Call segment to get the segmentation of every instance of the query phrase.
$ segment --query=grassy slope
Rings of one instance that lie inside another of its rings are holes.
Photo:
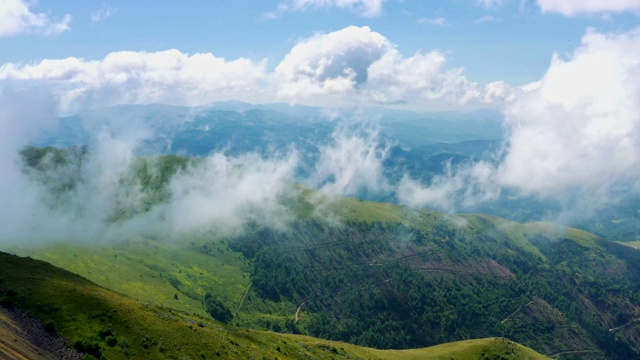
[[[209,255],[193,243],[177,244],[139,239],[141,240],[104,247],[84,245],[52,244],[33,250],[17,250],[22,255],[29,255],[67,269],[72,269],[76,273],[100,285],[159,306],[165,306],[206,316],[201,302],[206,291],[212,291],[227,301],[230,306],[239,302],[249,281],[245,260],[237,254],[229,251],[222,243],[213,249],[215,256]],[[173,298],[178,293],[178,299]]]
[[[73,271],[103,286],[156,306],[163,306],[195,315],[206,317],[201,300],[204,293],[208,291],[220,298],[234,313],[234,325],[262,329],[268,328],[267,322],[283,324],[291,320],[299,304],[286,301],[276,303],[259,297],[251,290],[249,273],[251,269],[246,260],[241,254],[232,251],[218,238],[194,238],[175,243],[147,240],[141,240],[104,247],[53,245],[15,252],[44,260]],[[563,239],[589,249],[597,247],[600,240],[592,234],[547,223],[519,224],[491,216],[470,214],[457,216],[446,215],[426,210],[415,210],[391,204],[361,201],[357,199],[347,198],[327,203],[314,213],[314,207],[303,201],[297,210],[300,217],[323,217],[329,215],[338,220],[373,222],[403,223],[428,233],[438,226],[461,229],[465,232],[477,234],[489,234],[499,242],[513,249],[518,248],[545,262],[547,258],[531,240],[536,236],[551,239]],[[317,194],[305,190],[303,197],[308,198]],[[609,319],[603,319],[612,327],[619,324]],[[538,343],[546,343],[549,339],[543,338]],[[208,250],[204,251],[202,245],[207,245]],[[631,306],[627,312],[635,312]],[[496,334],[490,333],[483,336],[492,336]],[[570,265],[566,271],[573,271]],[[597,266],[607,266],[598,262]]]
[[[178,242],[172,242],[140,239],[108,246],[50,244],[35,248],[15,248],[10,250],[20,255],[34,257],[72,271],[102,286],[156,305],[205,316],[202,300],[205,293],[209,292],[220,298],[236,315],[236,325],[252,326],[274,316],[282,321],[282,315],[294,313],[298,304],[257,301],[250,290],[250,267],[247,260],[241,254],[231,251],[219,238],[185,238]],[[370,202],[349,198],[326,202],[326,206],[317,207],[323,211],[314,213],[306,199],[319,194],[305,190],[297,210],[300,217],[333,217],[342,221],[352,221],[402,223],[430,233],[437,226],[458,227],[470,232],[489,233],[501,242],[514,246],[544,260],[544,255],[526,238],[532,234],[562,235],[581,244],[593,246],[596,237],[588,233],[545,223],[521,224],[486,215],[446,215],[427,210],[417,210],[386,203]]]
[[[59,333],[74,341],[82,340],[86,343],[98,344],[101,353],[110,359],[131,357],[148,358],[247,358],[251,357],[306,358],[332,358],[339,355],[349,358],[422,359],[437,359],[453,357],[459,359],[475,359],[483,354],[493,358],[501,356],[524,359],[544,359],[545,357],[514,343],[501,339],[483,339],[442,345],[430,348],[400,351],[380,351],[337,342],[326,341],[298,335],[290,335],[228,327],[216,322],[170,309],[149,305],[98,286],[77,275],[68,272],[41,261],[0,253],[0,292],[3,303],[12,302],[30,311],[44,321],[52,321]],[[116,337],[118,343],[108,345],[110,336]],[[0,348],[0,355],[6,356],[5,348]]]

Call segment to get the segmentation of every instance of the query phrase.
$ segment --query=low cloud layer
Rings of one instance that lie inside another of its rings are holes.
[[[327,145],[321,146],[318,162],[313,173],[306,182],[313,188],[317,188],[326,193],[337,196],[350,196],[366,194],[379,194],[390,190],[390,186],[387,182],[383,173],[383,162],[386,158],[388,153],[388,147],[380,143],[378,130],[373,125],[365,126],[358,124],[354,128],[347,125],[339,126],[332,136],[332,141]]]
[[[496,198],[496,193],[506,189],[524,196],[535,196],[559,201],[566,209],[591,211],[620,199],[614,194],[622,189],[627,193],[636,191],[640,174],[640,35],[640,28],[629,32],[605,34],[590,29],[583,38],[581,46],[568,56],[554,55],[549,68],[543,78],[522,88],[506,107],[505,120],[508,136],[497,160],[491,164],[483,162],[454,169],[444,176],[438,177],[429,185],[421,185],[408,178],[404,179],[398,192],[400,200],[411,205],[432,206],[447,210],[463,209]]]
[[[371,126],[362,127],[359,121],[338,127],[329,143],[320,145],[319,160],[302,179],[297,171],[304,166],[295,148],[291,147],[278,153],[260,154],[251,152],[232,156],[220,150],[204,158],[188,160],[170,157],[167,161],[176,161],[171,165],[159,158],[140,157],[136,155],[153,134],[153,129],[139,112],[120,112],[110,120],[84,117],[84,128],[91,137],[89,148],[70,149],[62,160],[52,153],[45,157],[36,168],[24,166],[20,151],[43,130],[56,125],[56,98],[49,92],[32,88],[17,89],[4,88],[0,94],[0,134],[5,141],[0,144],[0,165],[3,171],[0,181],[0,200],[3,204],[0,214],[0,243],[13,243],[59,241],[124,241],[142,236],[171,237],[204,232],[231,234],[242,231],[249,222],[284,229],[296,215],[290,207],[301,190],[292,184],[296,181],[316,186],[328,194],[346,196],[387,191],[382,170],[382,162],[387,150],[379,145],[377,131]],[[170,179],[160,182],[168,166],[176,166]]]
[[[438,102],[453,104],[500,105],[510,90],[502,84],[502,92],[496,92],[494,82],[484,86],[466,79],[461,68],[447,69],[445,55],[437,50],[406,56],[400,53],[389,39],[367,27],[352,26],[330,33],[316,35],[300,41],[272,70],[266,60],[257,62],[244,58],[230,60],[218,57],[210,53],[185,54],[175,49],[153,53],[124,51],[111,53],[101,60],[89,60],[80,58],[52,59],[30,64],[8,63],[0,66],[0,81],[37,83],[47,85],[61,100],[61,110],[66,113],[74,113],[81,109],[108,105],[161,103],[191,106],[226,100],[241,100],[251,102],[291,102],[313,105],[352,106],[382,104],[402,104],[425,109]]]

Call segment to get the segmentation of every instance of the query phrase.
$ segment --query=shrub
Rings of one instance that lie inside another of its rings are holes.
[[[206,293],[204,300],[205,309],[213,318],[224,323],[228,323],[234,318],[229,308],[227,308],[221,300],[213,297],[210,293]]]
[[[98,359],[102,356],[102,349],[100,343],[100,339],[93,337],[89,337],[91,338],[77,339],[73,342],[73,347],[80,352],[85,354],[90,355]]]
[[[106,344],[110,347],[112,347],[116,345],[117,344],[117,340],[116,337],[112,336],[108,336],[105,340]]]

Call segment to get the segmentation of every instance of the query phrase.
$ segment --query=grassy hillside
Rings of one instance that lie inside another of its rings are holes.
[[[403,358],[438,359],[445,358],[474,359],[484,356],[495,358],[544,359],[545,357],[510,341],[494,338],[469,341],[457,344],[447,344],[431,348],[406,351],[384,351],[365,348],[343,343],[321,340],[299,335],[291,335],[229,327],[209,319],[164,307],[159,307],[138,301],[96,285],[78,276],[40,261],[0,253],[0,299],[3,306],[16,306],[27,309],[44,321],[49,331],[58,333],[70,339],[71,345],[94,357],[104,357],[108,359],[131,358],[241,358],[333,358],[337,356],[354,359],[383,359]],[[47,358],[46,354],[19,337],[14,324],[14,329],[0,325],[3,341],[0,342],[0,358],[20,358],[19,354],[27,358]]]
[[[637,261],[640,252],[607,241],[585,232],[545,223],[520,224],[485,215],[448,216],[429,211],[417,211],[389,204],[343,199],[326,206],[343,225],[325,223],[309,212],[283,232],[251,225],[242,236],[227,238],[201,235],[175,243],[146,239],[108,246],[50,245],[20,251],[78,273],[101,285],[157,306],[183,311],[198,317],[209,317],[203,302],[206,292],[220,300],[233,315],[232,325],[281,332],[294,332],[381,348],[410,348],[480,337],[504,336],[521,342],[541,352],[563,358],[629,358],[639,348],[637,319],[640,315]]]
[[[295,219],[284,228],[276,229],[249,223],[240,235],[228,236],[213,233],[188,235],[169,241],[158,238],[132,238],[119,244],[85,245],[52,244],[11,250],[44,260],[77,273],[103,286],[156,306],[182,311],[197,317],[215,317],[231,325],[284,333],[298,333],[371,347],[390,349],[422,347],[476,338],[507,337],[543,353],[565,359],[628,359],[640,356],[640,252],[582,231],[546,223],[521,224],[486,215],[469,214],[456,216],[355,199],[329,199],[315,192],[298,188],[300,196],[287,198],[285,205],[292,211]],[[145,190],[141,207],[119,209],[111,218],[114,222],[144,211],[168,196],[167,179],[189,162],[186,158],[169,157],[156,159],[138,159],[134,167],[138,181]],[[29,158],[38,159],[42,152],[33,150]]]

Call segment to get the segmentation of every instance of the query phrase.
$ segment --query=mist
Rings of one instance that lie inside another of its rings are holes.
[[[515,89],[503,110],[505,115],[504,126],[507,134],[499,151],[489,157],[489,161],[479,161],[448,169],[445,174],[437,176],[429,183],[421,183],[405,175],[398,188],[399,202],[412,206],[426,206],[449,212],[464,211],[495,200],[504,193],[521,198],[532,198],[557,203],[561,210],[550,215],[548,219],[565,223],[589,217],[606,206],[614,205],[625,197],[638,194],[638,180],[640,173],[640,106],[637,100],[640,94],[640,29],[625,33],[602,34],[590,28],[583,37],[581,46],[568,55],[554,54],[547,71],[540,80]]]
[[[326,121],[339,121],[328,141],[312,144],[319,150],[313,164],[294,146],[260,153],[256,152],[226,153],[223,143],[204,158],[190,160],[178,167],[162,188],[151,191],[138,174],[145,165],[151,179],[161,176],[156,159],[139,155],[155,153],[144,148],[163,126],[154,126],[141,114],[114,113],[102,118],[83,117],[83,126],[90,138],[88,150],[60,166],[53,157],[42,159],[47,172],[25,169],[19,152],[58,125],[59,107],[89,110],[103,99],[109,105],[114,98],[99,91],[82,93],[92,98],[83,102],[80,96],[71,108],[68,104],[71,93],[62,93],[59,83],[51,88],[23,81],[5,85],[0,92],[0,168],[1,234],[3,242],[66,240],[87,241],[117,241],[138,236],[180,236],[194,232],[238,233],[250,222],[284,229],[297,215],[289,206],[301,191],[296,183],[334,197],[347,196],[388,199],[412,207],[427,207],[450,213],[469,211],[505,198],[536,199],[557,204],[558,210],[538,215],[542,218],[566,223],[587,217],[631,195],[637,195],[640,188],[640,108],[637,100],[640,95],[640,30],[609,34],[588,30],[579,47],[569,54],[553,54],[547,72],[538,81],[515,88],[500,86],[503,104],[505,136],[497,152],[463,164],[445,164],[444,171],[415,179],[407,172],[392,180],[385,175],[384,164],[393,145],[404,146],[385,139],[375,118],[365,117],[360,111],[326,110]],[[359,33],[380,46],[377,52],[348,57],[353,73],[329,68],[315,80],[324,86],[345,76],[362,86],[382,82],[378,58],[393,62],[405,62],[388,41],[367,29],[348,28],[344,34]],[[333,52],[354,42],[360,43],[359,37],[347,37],[350,42],[341,43],[334,33],[307,39],[298,44],[274,71],[283,77],[303,81],[289,73],[300,71],[299,63],[315,64],[325,51]],[[301,52],[315,44],[326,44],[315,53]],[[188,114],[172,121],[190,121]],[[357,61],[358,56],[376,61]],[[396,91],[396,86],[381,87]],[[324,200],[314,205],[324,207]]]
[[[57,122],[55,96],[49,93],[16,92],[6,88],[2,94],[2,138],[10,141],[3,142],[1,163],[4,173],[0,195],[3,202],[2,243],[7,244],[65,241],[92,243],[111,243],[144,237],[173,239],[192,234],[212,233],[220,236],[238,234],[250,223],[284,230],[296,216],[290,205],[297,200],[302,190],[295,182],[318,189],[329,196],[314,205],[322,208],[335,197],[384,192],[390,189],[382,173],[382,164],[388,148],[381,144],[375,122],[349,119],[337,126],[328,143],[318,144],[319,153],[318,160],[303,178],[297,170],[306,167],[294,146],[266,153],[248,152],[231,155],[225,152],[224,147],[201,158],[143,156],[147,142],[157,130],[138,112],[120,112],[112,118],[86,116],[82,118],[84,130],[90,137],[88,146],[50,152],[34,166],[26,166],[20,152],[43,133],[55,129]],[[322,217],[332,222],[330,213],[322,209]],[[28,106],[36,101],[41,107]],[[179,117],[176,121],[190,121]]]

